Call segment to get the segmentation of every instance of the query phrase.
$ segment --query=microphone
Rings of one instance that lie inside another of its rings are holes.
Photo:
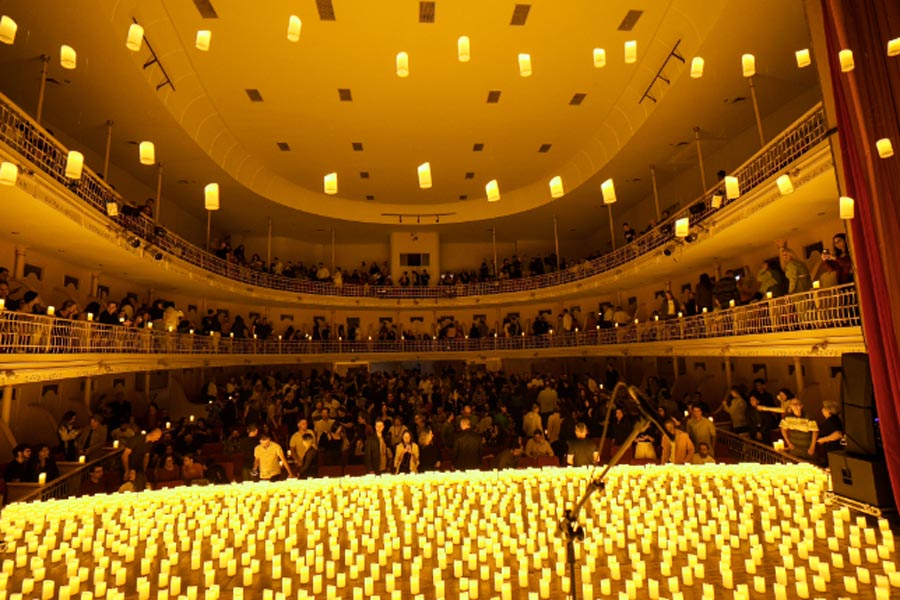
[[[662,419],[660,418],[656,409],[640,389],[633,385],[627,387],[628,393],[634,401],[643,417],[645,418],[658,428],[670,441],[674,441],[674,435],[668,432]]]

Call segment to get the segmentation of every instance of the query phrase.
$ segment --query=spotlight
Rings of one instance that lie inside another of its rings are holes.
[[[155,261],[161,261],[163,257],[163,253],[159,250],[155,250],[152,255]]]
[[[164,228],[160,226],[156,226],[154,230],[154,234],[158,237],[165,237],[167,234],[167,230]]]
[[[438,224],[440,221],[440,217],[439,215],[435,215],[436,219],[435,223]]]
[[[132,237],[129,242],[129,244],[132,248],[136,248],[140,247],[141,243],[140,239],[137,237]]]
[[[687,243],[691,243],[697,240],[697,234],[693,233],[690,234],[683,239]]]
[[[663,250],[663,254],[668,257],[672,255],[674,252],[674,247],[670,246],[668,246]]]
[[[400,215],[399,218],[399,222],[401,225],[403,221],[402,220],[402,215]]]

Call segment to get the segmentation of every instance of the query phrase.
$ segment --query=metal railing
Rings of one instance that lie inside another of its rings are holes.
[[[805,462],[798,458],[784,452],[779,452],[772,447],[725,430],[718,427],[716,441],[717,446],[726,448],[731,458],[742,463],[747,462],[765,464],[797,464]]]
[[[93,321],[78,321],[6,311],[0,312],[0,353],[45,353],[224,354],[340,354],[450,352],[475,352],[599,346],[730,337],[783,332],[860,326],[861,322],[855,285],[850,284],[785,296],[688,317],[648,321],[584,331],[558,332],[546,335],[525,335],[510,337],[373,340],[326,340],[238,339],[217,334],[205,335],[103,324]]]
[[[720,209],[713,208],[710,199],[719,188],[713,188],[647,233],[628,244],[596,259],[583,261],[569,268],[537,276],[449,286],[413,287],[360,285],[347,283],[339,287],[329,282],[311,281],[269,274],[226,261],[192,244],[141,214],[109,217],[142,240],[177,258],[211,273],[250,285],[300,294],[397,299],[406,298],[451,298],[513,293],[551,287],[585,279],[615,269],[672,241],[675,220],[689,215],[692,225],[701,223],[723,207],[741,200],[722,197]],[[116,202],[121,207],[127,203],[102,178],[86,167],[80,180],[69,180],[65,175],[65,164],[68,150],[5,96],[0,95],[0,140],[34,166],[68,188],[95,210],[105,215],[108,202]],[[820,102],[732,173],[740,180],[742,196],[758,185],[782,171],[825,139],[828,133],[824,110]],[[696,208],[702,202],[702,211]]]
[[[107,449],[103,456],[85,463],[76,463],[64,462],[58,463],[61,473],[60,477],[42,484],[36,483],[7,483],[7,502],[18,502],[41,501],[52,499],[64,499],[78,494],[82,484],[88,477],[91,470],[95,465],[101,465],[107,473],[120,469],[122,449]]]

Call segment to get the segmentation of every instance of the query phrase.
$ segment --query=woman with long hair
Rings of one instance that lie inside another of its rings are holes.
[[[61,449],[67,461],[73,461],[77,460],[77,452],[75,443],[80,434],[80,429],[76,428],[77,418],[75,411],[67,411],[63,416],[57,430]]]
[[[419,460],[419,447],[412,439],[412,435],[408,430],[404,430],[396,447],[394,463],[395,473],[414,473],[418,472]]]

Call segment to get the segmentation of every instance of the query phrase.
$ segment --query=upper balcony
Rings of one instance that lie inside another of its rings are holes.
[[[24,220],[37,236],[84,235],[85,230],[118,248],[104,257],[109,261],[130,262],[132,272],[142,270],[134,264],[140,261],[148,279],[189,281],[205,297],[233,298],[235,294],[274,304],[297,304],[345,307],[417,306],[423,302],[456,306],[477,305],[503,305],[610,292],[622,287],[621,277],[626,273],[632,286],[634,276],[650,281],[668,273],[670,265],[658,264],[665,247],[673,242],[676,221],[689,218],[693,241],[691,248],[698,260],[708,260],[696,248],[727,245],[727,236],[716,236],[750,218],[767,219],[779,195],[769,183],[786,172],[794,174],[795,193],[789,207],[779,206],[777,211],[794,210],[800,215],[809,208],[802,199],[804,188],[814,190],[806,201],[817,202],[822,195],[815,181],[833,169],[826,142],[829,133],[821,104],[814,107],[731,173],[739,181],[740,195],[730,199],[721,189],[713,188],[654,229],[624,247],[568,269],[539,276],[464,285],[425,287],[340,286],[272,275],[225,262],[143,216],[125,215],[121,209],[127,202],[98,175],[86,167],[79,180],[66,177],[67,149],[7,98],[0,96],[0,155],[20,165],[19,188],[67,218],[65,223],[54,222],[54,228],[42,233],[39,212],[19,203],[9,207],[9,224],[16,227],[17,219]],[[81,256],[86,261],[95,260],[97,248],[86,246]],[[77,258],[78,247],[68,251]]]

